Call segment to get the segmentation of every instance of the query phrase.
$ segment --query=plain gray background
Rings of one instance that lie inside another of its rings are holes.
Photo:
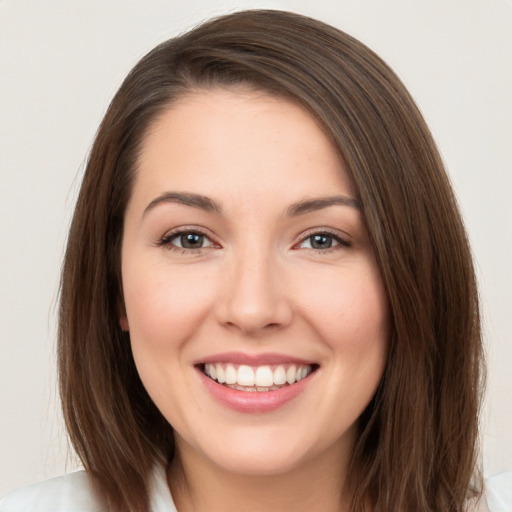
[[[301,0],[256,2],[252,1],[150,0],[141,1],[107,0],[0,0],[0,417],[0,493],[77,467],[77,461],[68,454],[66,435],[62,429],[55,382],[55,345],[57,289],[65,238],[87,152],[104,111],[122,79],[139,58],[157,43],[212,16],[244,8],[268,7],[291,10],[319,18],[354,35],[375,50],[397,71],[419,104],[441,149],[465,217],[477,264],[481,288],[489,369],[488,390],[482,423],[484,468],[486,477],[512,468],[512,298],[512,209],[511,205],[512,65],[512,2],[508,0]]]

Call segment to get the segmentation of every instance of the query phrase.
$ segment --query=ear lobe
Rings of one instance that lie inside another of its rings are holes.
[[[128,320],[126,316],[121,316],[119,319],[119,323],[122,330],[122,331],[127,332],[129,332],[129,325]]]

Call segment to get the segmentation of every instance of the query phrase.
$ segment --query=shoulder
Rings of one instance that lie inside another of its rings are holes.
[[[78,471],[14,491],[0,499],[0,512],[105,512],[105,508],[95,491],[91,478],[85,471]]]
[[[493,512],[512,511],[512,470],[510,471],[505,471],[494,475],[487,479],[485,483],[486,489],[486,500],[489,508],[485,511]]]
[[[77,471],[14,491],[0,499],[0,512],[108,512],[108,508],[96,492],[92,478],[84,471]],[[152,512],[177,512],[167,483],[165,466],[156,465],[149,480],[149,487]]]

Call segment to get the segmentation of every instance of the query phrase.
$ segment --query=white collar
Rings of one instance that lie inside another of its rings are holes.
[[[163,465],[156,465],[149,482],[150,500],[150,508],[151,512],[177,512],[170,491],[167,480],[166,469]]]

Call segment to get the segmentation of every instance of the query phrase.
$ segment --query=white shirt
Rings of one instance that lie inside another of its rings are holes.
[[[89,477],[85,471],[78,471],[59,477],[55,478],[17,490],[0,499],[0,512],[107,512],[96,496]],[[168,487],[164,468],[159,466],[154,471],[149,482],[150,496],[150,512],[177,512]]]
[[[90,480],[85,471],[77,471],[66,475],[48,480],[13,492],[0,499],[0,512],[107,512],[96,497]],[[481,512],[512,512],[512,471],[498,474],[486,481],[487,492],[485,497],[476,509]],[[149,482],[151,512],[177,512],[167,484],[165,468],[159,465],[154,471]]]

